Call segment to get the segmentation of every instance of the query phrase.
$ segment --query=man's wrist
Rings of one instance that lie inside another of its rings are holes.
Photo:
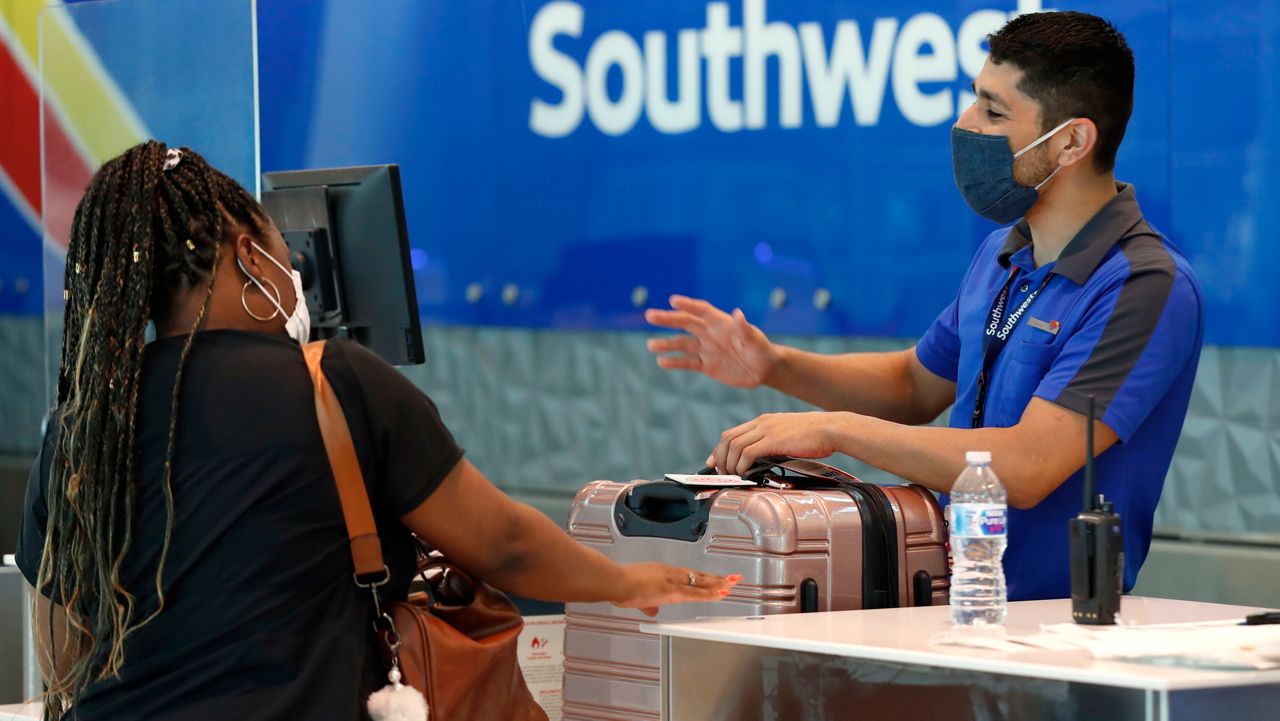
[[[830,435],[829,442],[834,451],[853,457],[857,457],[857,442],[861,436],[860,429],[867,417],[849,411],[834,411],[832,421],[828,426]]]
[[[761,385],[777,389],[781,384],[787,372],[791,356],[794,349],[780,344],[771,343],[768,352],[768,360],[761,381]]]

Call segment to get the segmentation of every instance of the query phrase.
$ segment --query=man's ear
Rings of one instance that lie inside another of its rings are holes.
[[[1059,154],[1059,165],[1066,167],[1074,165],[1090,157],[1096,145],[1098,136],[1097,125],[1089,118],[1079,118],[1063,129],[1059,137],[1064,139],[1057,142],[1066,142]]]

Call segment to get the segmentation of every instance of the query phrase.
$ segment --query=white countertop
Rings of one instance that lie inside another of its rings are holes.
[[[0,705],[0,721],[30,721],[33,719],[40,720],[42,709],[42,705],[38,703],[23,705],[24,704],[5,705]]]
[[[1033,650],[1010,653],[983,649],[931,644],[930,640],[951,628],[949,607],[937,606],[725,619],[711,619],[657,625],[645,631],[673,637],[903,663],[1112,686],[1165,691],[1226,686],[1280,684],[1280,671],[1224,671],[1095,660],[1085,651],[1055,651]],[[1143,625],[1214,621],[1238,619],[1262,609],[1166,599],[1125,596],[1122,601],[1121,620]],[[1010,602],[1005,628],[1009,637],[1039,633],[1040,625],[1070,622],[1070,600]]]

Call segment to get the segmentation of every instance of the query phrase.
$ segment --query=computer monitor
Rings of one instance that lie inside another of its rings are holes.
[[[349,337],[395,365],[421,364],[425,357],[411,265],[398,165],[372,166],[274,172],[264,174],[262,205],[280,230],[290,250],[292,263],[302,276],[303,287],[312,321],[312,339]]]

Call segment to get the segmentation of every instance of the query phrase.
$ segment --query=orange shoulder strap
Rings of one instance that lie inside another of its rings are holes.
[[[302,345],[302,350],[314,385],[316,414],[326,451],[338,491],[350,542],[350,546],[357,578],[384,573],[385,569],[378,535],[362,473],[347,422],[339,400],[325,377],[321,365],[325,344],[323,340]]]

